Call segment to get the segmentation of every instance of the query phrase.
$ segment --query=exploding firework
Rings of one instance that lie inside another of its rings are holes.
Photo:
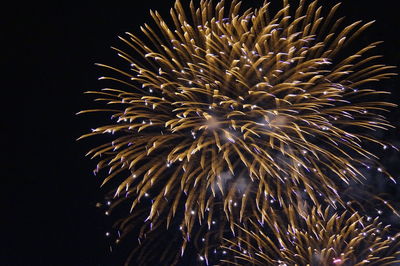
[[[333,214],[329,207],[322,211],[320,207],[312,209],[310,215],[302,216],[289,209],[285,215],[264,217],[265,225],[261,222],[252,222],[249,229],[239,226],[242,236],[231,240],[226,240],[225,248],[231,258],[223,261],[231,265],[242,265],[246,264],[259,265],[386,265],[397,265],[400,261],[400,234],[390,235],[389,230],[390,226],[384,226],[378,221],[379,217],[373,218],[360,216],[356,213],[352,214],[346,212]],[[280,217],[286,217],[286,221]]]
[[[265,209],[270,201],[297,206],[306,198],[315,203],[326,201],[330,203],[341,202],[338,191],[340,187],[351,182],[361,182],[364,177],[359,167],[374,167],[394,180],[377,161],[377,157],[365,148],[366,142],[388,148],[389,144],[376,140],[367,132],[392,127],[381,113],[395,105],[378,100],[385,92],[364,85],[392,76],[391,67],[374,62],[380,57],[367,55],[379,42],[373,43],[361,48],[344,59],[340,59],[339,52],[371,24],[358,21],[346,27],[341,27],[342,19],[332,20],[339,5],[335,5],[324,18],[316,0],[307,7],[302,0],[296,9],[291,9],[287,0],[283,0],[283,8],[271,17],[268,2],[256,10],[249,9],[240,14],[240,2],[234,0],[228,7],[223,0],[214,7],[211,1],[200,1],[199,8],[190,2],[191,16],[187,16],[180,2],[176,2],[171,14],[174,25],[170,27],[157,12],[150,11],[157,27],[153,28],[145,24],[141,29],[146,37],[140,38],[130,33],[120,38],[129,49],[115,49],[120,57],[130,64],[130,69],[121,69],[106,65],[98,64],[116,74],[100,78],[111,82],[118,87],[88,92],[99,96],[98,100],[111,107],[80,112],[110,112],[112,121],[96,128],[83,137],[110,134],[110,141],[90,151],[88,155],[99,160],[95,172],[106,169],[108,173],[103,182],[116,184],[115,197],[123,194],[132,202],[131,210],[140,209],[143,204],[150,206],[144,222],[157,223],[161,219],[168,227],[173,220],[179,219],[181,232],[187,240],[196,220],[212,225],[215,203],[222,204],[226,219],[237,222],[250,203],[256,209]],[[249,187],[257,193],[249,201],[246,191]],[[238,205],[238,213],[233,212],[234,203]],[[144,203],[149,194],[151,203]]]

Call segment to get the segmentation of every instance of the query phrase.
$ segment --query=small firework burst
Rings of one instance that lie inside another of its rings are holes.
[[[114,107],[89,110],[80,113],[110,111],[112,120],[96,128],[84,137],[106,134],[111,135],[109,141],[91,150],[88,155],[99,160],[95,173],[107,169],[103,184],[113,181],[116,185],[115,197],[123,195],[132,202],[131,211],[150,206],[143,223],[158,224],[163,221],[167,227],[178,220],[180,230],[184,236],[184,248],[196,221],[211,226],[215,213],[212,208],[220,204],[231,225],[241,219],[251,204],[253,210],[264,209],[271,200],[283,206],[303,204],[305,197],[313,204],[324,201],[343,204],[337,190],[350,182],[362,182],[364,175],[357,169],[367,162],[394,180],[377,161],[377,157],[366,149],[365,143],[391,147],[386,143],[379,141],[369,135],[366,130],[387,129],[392,127],[381,113],[394,104],[379,100],[379,96],[387,93],[363,85],[391,77],[390,66],[373,62],[380,57],[367,55],[379,42],[371,43],[342,60],[337,54],[371,24],[359,21],[340,29],[342,20],[332,20],[339,5],[334,6],[325,17],[316,0],[307,7],[302,0],[296,9],[291,9],[287,0],[283,0],[283,8],[271,17],[268,2],[256,10],[250,9],[240,14],[240,2],[234,0],[229,7],[223,0],[214,6],[211,1],[201,1],[198,9],[191,1],[189,18],[178,0],[171,12],[174,25],[170,27],[157,12],[150,12],[157,25],[154,29],[146,24],[141,28],[146,38],[140,38],[130,33],[120,38],[130,50],[114,49],[131,66],[125,69],[99,64],[115,74],[100,79],[112,81],[118,87],[88,92],[100,96],[96,100]],[[247,193],[249,189],[256,192],[250,201]],[[150,194],[152,203],[143,203]]]
[[[348,212],[334,213],[328,208],[323,210],[315,208],[306,216],[302,216],[289,209],[284,215],[276,216],[269,215],[264,217],[266,226],[262,226],[257,222],[252,222],[248,229],[238,226],[241,236],[234,239],[226,240],[225,249],[229,254],[229,259],[222,260],[224,263],[236,265],[250,264],[255,265],[362,265],[397,265],[400,261],[400,233],[393,235],[388,234],[390,226],[383,226],[377,218],[363,217],[356,213],[352,214]]]

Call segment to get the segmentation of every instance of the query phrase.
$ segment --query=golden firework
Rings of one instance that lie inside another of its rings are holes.
[[[108,111],[112,113],[112,121],[96,128],[81,138],[109,133],[110,141],[90,151],[88,155],[99,160],[96,170],[109,169],[103,183],[118,179],[115,196],[125,193],[132,202],[131,209],[136,210],[147,195],[151,195],[152,203],[148,214],[144,220],[157,223],[160,218],[168,225],[180,212],[181,230],[187,240],[196,220],[212,225],[215,202],[223,204],[223,210],[231,225],[242,217],[248,203],[256,209],[265,209],[271,199],[283,206],[303,204],[305,196],[315,203],[326,201],[330,203],[341,202],[338,189],[350,182],[362,182],[364,177],[359,166],[373,166],[393,179],[377,161],[377,156],[365,149],[365,143],[372,143],[387,148],[389,144],[377,140],[366,132],[392,127],[381,113],[394,105],[380,100],[380,96],[388,92],[363,85],[390,77],[390,67],[374,62],[380,57],[365,55],[379,43],[378,41],[363,47],[344,59],[340,59],[339,52],[371,24],[358,21],[346,27],[341,26],[342,19],[332,20],[339,5],[335,5],[324,18],[316,0],[307,6],[303,0],[295,10],[284,0],[282,9],[273,16],[269,14],[269,3],[265,2],[259,9],[240,12],[240,2],[233,0],[230,6],[221,1],[214,6],[211,1],[200,1],[200,8],[190,2],[190,15],[186,14],[181,3],[177,0],[170,12],[174,25],[169,26],[158,12],[150,12],[157,26],[153,28],[146,24],[141,28],[144,38],[129,33],[120,38],[129,49],[114,49],[132,67],[124,69],[98,64],[116,73],[100,79],[115,82],[118,87],[88,92],[100,96],[96,99],[114,107],[89,110],[80,113]],[[257,193],[249,200],[246,191],[249,187]],[[237,214],[232,211],[234,202],[240,206]]]
[[[228,259],[222,261],[228,264],[235,265],[307,265],[395,265],[400,262],[400,233],[389,235],[390,226],[385,226],[378,221],[379,217],[373,218],[360,216],[356,213],[352,214],[348,212],[338,213],[333,213],[329,207],[324,210],[320,207],[312,209],[308,216],[301,216],[290,207],[284,215],[268,216],[258,222],[253,222],[246,228],[238,226],[243,236],[230,240],[226,239],[226,245],[223,247],[226,251]],[[260,225],[265,222],[265,226]]]

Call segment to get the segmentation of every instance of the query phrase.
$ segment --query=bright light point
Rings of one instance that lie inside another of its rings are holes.
[[[383,172],[382,168],[380,168],[376,169],[380,172]]]
[[[106,210],[105,215],[107,215],[108,217],[109,213],[108,210],[107,212]]]
[[[111,201],[107,201],[107,205],[110,206],[111,205]]]
[[[225,251],[222,252],[225,256],[227,252]]]
[[[149,92],[152,93],[153,93],[153,89],[149,89]]]
[[[215,225],[217,223],[214,221],[212,221],[212,224]]]
[[[380,210],[376,211],[379,213],[377,214],[382,214],[384,212]]]
[[[201,256],[199,257],[201,261],[204,261],[204,258],[205,257]]]
[[[196,213],[192,210],[191,213],[193,215]]]
[[[334,259],[333,263],[338,264],[336,263],[340,263],[343,261],[340,259]]]
[[[111,235],[109,234],[111,233],[107,232],[105,234],[107,237]]]
[[[149,194],[147,193],[144,194],[145,197],[149,197]]]

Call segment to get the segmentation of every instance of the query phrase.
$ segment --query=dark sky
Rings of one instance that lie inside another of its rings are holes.
[[[102,71],[93,65],[97,62],[112,63],[118,60],[110,47],[120,45],[117,36],[127,31],[137,33],[141,24],[151,21],[148,9],[158,9],[165,17],[172,0],[123,1],[113,0],[103,4],[96,1],[53,1],[47,4],[43,1],[33,1],[28,5],[19,2],[8,8],[2,7],[0,19],[2,45],[0,62],[3,66],[1,76],[2,97],[1,134],[2,138],[1,211],[2,233],[0,237],[0,265],[117,265],[110,254],[105,234],[109,222],[94,205],[101,200],[106,191],[99,189],[100,180],[92,175],[94,164],[84,157],[85,152],[96,143],[90,140],[76,143],[75,139],[96,125],[97,116],[75,116],[75,113],[91,105],[91,99],[82,93],[87,90],[101,88],[101,83],[96,80]],[[344,2],[340,12],[347,15],[349,21],[378,19],[376,24],[364,34],[364,41],[385,40],[384,44],[377,50],[384,55],[386,64],[400,66],[399,16],[392,0],[375,1],[353,0]],[[399,102],[400,97],[399,78],[384,83],[387,88],[394,92],[392,101]],[[399,142],[399,127],[384,137]],[[390,120],[399,126],[400,114],[398,109],[390,115]],[[249,6],[262,4],[261,0],[246,1]]]

